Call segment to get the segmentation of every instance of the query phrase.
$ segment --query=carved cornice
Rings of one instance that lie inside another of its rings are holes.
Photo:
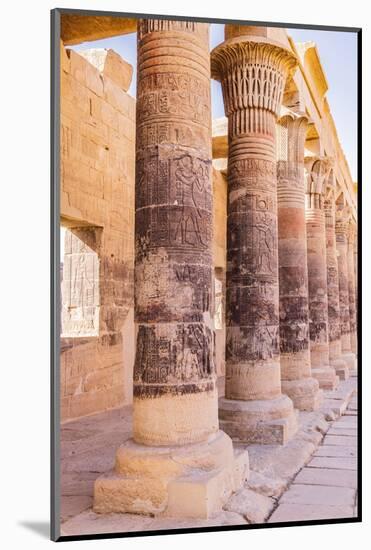
[[[296,57],[288,50],[279,44],[260,37],[239,37],[227,40],[213,50],[211,54],[211,73],[213,78],[220,80],[222,84],[226,115],[228,116],[239,110],[256,108],[269,111],[278,117],[281,104],[285,81],[288,75],[297,65]]]

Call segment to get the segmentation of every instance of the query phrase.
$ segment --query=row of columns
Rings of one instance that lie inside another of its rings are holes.
[[[325,199],[331,168],[327,159],[304,156],[307,119],[304,113],[288,113],[279,119],[285,82],[297,65],[294,55],[280,44],[269,39],[262,28],[225,25],[225,41],[211,53],[211,76],[221,81],[228,126],[228,189],[226,302],[226,388],[218,407],[212,314],[212,194],[209,30],[207,24],[181,21],[141,20],[138,25],[138,77],[137,81],[135,317],[137,330],[134,388],[133,439],[118,448],[114,472],[96,480],[94,508],[98,512],[165,513],[169,515],[209,516],[248,478],[248,453],[234,453],[231,439],[248,443],[283,444],[297,431],[297,409],[314,410],[322,402],[322,388],[334,388],[354,365],[355,328],[354,239],[345,240],[350,220],[335,218],[335,192]]]

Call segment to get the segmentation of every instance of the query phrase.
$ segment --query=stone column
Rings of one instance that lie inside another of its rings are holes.
[[[308,119],[292,112],[281,117],[277,125],[277,158],[278,194],[278,249],[279,275],[280,355],[282,391],[292,399],[295,407],[301,410],[314,410],[318,408],[324,396],[317,380],[311,376],[309,339],[308,278],[307,267],[307,250],[305,216],[304,157],[304,146]]]
[[[310,343],[312,374],[319,382],[321,389],[333,389],[338,386],[339,380],[334,368],[329,365],[328,312],[326,244],[326,235],[323,192],[325,188],[325,182],[328,176],[330,165],[329,159],[324,159],[314,156],[305,158],[306,182],[306,217],[308,272],[308,283]]]
[[[228,119],[228,196],[226,302],[226,397],[220,400],[219,413],[222,428],[237,440],[250,443],[284,443],[297,431],[297,420],[291,399],[281,393],[279,342],[278,242],[277,237],[277,184],[275,140],[275,126],[286,78],[296,63],[295,57],[280,44],[249,32],[251,27],[225,25],[225,41],[213,50],[211,64],[212,76],[221,81],[226,115]]]
[[[341,341],[341,324],[340,320],[339,287],[338,264],[336,245],[335,222],[335,205],[333,172],[331,172],[331,176],[329,180],[330,186],[324,205],[325,211],[326,238],[327,276],[328,310],[329,340],[329,357],[330,365],[334,367],[337,374],[341,380],[346,380],[349,376],[349,370],[346,363],[341,357],[342,352]]]
[[[338,259],[339,285],[339,301],[340,309],[341,333],[342,357],[346,362],[350,371],[355,371],[355,356],[351,348],[350,329],[349,306],[349,293],[348,270],[348,238],[349,216],[349,211],[347,207],[339,207],[336,212],[336,223],[335,227],[336,235],[336,243]]]
[[[355,300],[356,320],[356,329],[357,331],[358,323],[358,237],[357,224],[355,229],[354,248],[354,274],[355,280],[354,278],[355,286]]]
[[[162,513],[187,517],[207,517],[219,510],[230,495],[246,479],[248,462],[246,451],[235,459],[231,438],[219,429],[218,416],[212,311],[212,208],[209,25],[194,22],[147,19],[138,22],[136,178],[135,261],[135,319],[137,327],[136,355],[134,370],[133,439],[121,445],[116,455],[115,472],[96,481],[94,509],[98,512]]]
[[[355,278],[354,255],[354,247],[356,228],[355,222],[352,217],[349,222],[348,233],[348,280],[349,302],[349,311],[350,335],[351,351],[357,356],[357,335],[356,312],[355,287]]]

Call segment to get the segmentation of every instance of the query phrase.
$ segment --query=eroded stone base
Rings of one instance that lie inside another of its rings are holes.
[[[109,513],[114,512],[194,518],[208,518],[220,512],[222,508],[232,493],[239,489],[248,478],[249,474],[248,452],[244,450],[234,450],[231,439],[220,430],[205,442],[177,447],[154,447],[141,445],[129,440],[119,447],[116,457],[114,470],[101,476],[96,480],[94,488],[94,513]]]
[[[334,368],[329,366],[323,366],[325,367],[320,367],[312,369],[312,376],[318,380],[320,388],[326,390],[333,390],[337,388],[339,384],[339,379]]]
[[[321,405],[323,401],[323,391],[319,389],[319,381],[313,378],[305,378],[300,380],[282,380],[282,393],[288,396],[293,402],[295,408],[304,411],[313,411],[318,409]]]
[[[251,444],[254,443],[271,445],[276,444],[283,445],[297,432],[297,413],[294,409],[292,401],[285,394],[275,399],[265,400],[245,401],[222,398],[219,401],[219,415],[221,428],[235,441]]]
[[[339,378],[341,380],[347,380],[349,377],[349,369],[345,361],[341,359],[336,359],[334,360],[330,360],[330,366],[331,366],[336,369],[335,370],[336,374]]]
[[[341,358],[346,364],[351,374],[357,370],[356,359],[355,354],[351,352],[347,353],[343,353],[341,357]]]

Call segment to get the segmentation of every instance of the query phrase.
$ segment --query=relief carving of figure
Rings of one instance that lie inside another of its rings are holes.
[[[181,217],[176,228],[175,235],[175,240],[180,239],[181,244],[186,244],[193,245],[197,244],[205,247],[204,237],[201,230],[200,223],[202,219],[202,213],[199,207],[199,201],[196,196],[203,196],[206,203],[206,196],[205,179],[208,177],[208,173],[204,174],[204,168],[201,164],[197,170],[194,165],[194,161],[189,154],[180,159],[179,165],[175,172],[177,189],[179,191],[180,201],[182,208]]]
[[[271,257],[273,246],[273,236],[270,228],[266,222],[262,221],[253,226],[257,231],[257,240],[256,265],[256,269],[258,273],[272,273],[273,271],[271,263]]]

